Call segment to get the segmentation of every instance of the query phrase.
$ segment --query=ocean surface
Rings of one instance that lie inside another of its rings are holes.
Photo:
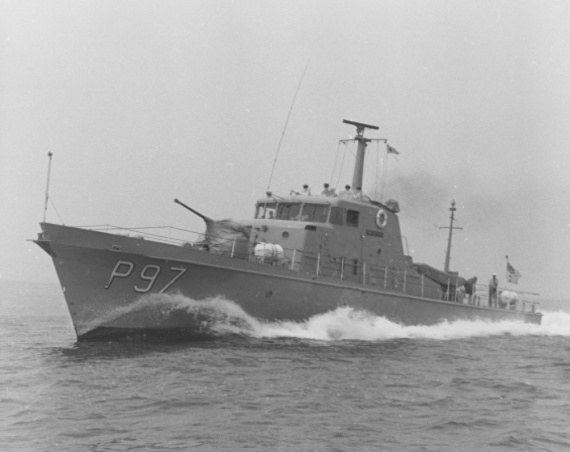
[[[0,287],[0,451],[347,451],[570,451],[570,312],[562,302],[556,309],[545,310],[542,326],[515,323],[459,322],[428,327],[403,327],[376,316],[343,308],[300,324],[284,323],[261,324],[243,314],[243,323],[224,324],[223,311],[208,340],[131,340],[78,344],[58,286],[1,282]],[[237,309],[229,302],[215,304],[214,310]]]

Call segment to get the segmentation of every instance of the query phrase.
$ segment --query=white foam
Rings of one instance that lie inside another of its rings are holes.
[[[203,300],[194,300],[179,294],[156,294],[144,296],[132,305],[119,308],[81,327],[81,333],[91,330],[98,326],[110,323],[114,320],[132,313],[144,314],[155,319],[159,316],[168,316],[174,311],[194,315],[198,314],[208,319],[208,328],[215,334],[237,334],[260,338],[270,338],[287,337],[327,341],[342,340],[354,340],[375,341],[401,338],[447,340],[452,339],[509,334],[519,336],[526,335],[549,336],[559,335],[570,336],[570,313],[560,311],[556,312],[544,312],[541,325],[510,321],[490,322],[480,320],[476,321],[466,321],[444,322],[430,326],[404,326],[390,321],[383,317],[348,307],[344,307],[312,317],[302,322],[281,321],[273,322],[262,321],[249,316],[240,306],[233,302],[220,297],[215,297]]]
[[[555,335],[570,336],[570,313],[545,313],[542,325],[511,321],[489,322],[480,320],[474,321],[466,321],[444,322],[429,326],[404,326],[390,321],[386,318],[345,307],[334,311],[313,317],[304,322],[278,322],[261,325],[252,332],[255,337],[295,337],[322,340],[360,340],[371,341],[395,339],[400,338],[445,340],[462,338],[492,336],[505,334],[550,336]]]
[[[192,315],[199,314],[206,317],[223,332],[225,326],[229,332],[239,332],[232,330],[233,324],[238,323],[243,330],[248,330],[247,320],[251,318],[236,304],[220,297],[215,297],[197,301],[177,293],[178,294],[152,294],[143,296],[134,303],[129,305],[116,308],[81,325],[77,329],[79,336],[100,326],[112,324],[113,321],[136,313],[140,318],[158,322],[163,318],[167,317],[175,311]]]

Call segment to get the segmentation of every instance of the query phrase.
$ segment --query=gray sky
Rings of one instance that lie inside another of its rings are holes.
[[[287,115],[305,66],[309,64],[285,134],[271,189],[281,195],[308,182],[317,192],[331,178],[339,140],[354,135],[354,128],[342,124],[343,117],[381,126],[368,137],[385,137],[401,154],[386,163],[383,197],[399,199],[401,225],[414,260],[443,267],[447,234],[450,201],[456,199],[458,227],[452,252],[452,268],[467,277],[476,275],[485,283],[493,271],[504,281],[505,254],[523,276],[518,287],[550,297],[569,297],[565,279],[570,275],[570,27],[570,1],[327,1],[44,1],[0,1],[0,276],[6,280],[57,281],[49,256],[27,240],[36,237],[43,210],[49,150],[54,152],[48,221],[77,225],[113,224],[123,226],[172,225],[202,232],[203,222],[172,202],[176,197],[213,218],[250,218],[255,199],[264,193]],[[370,145],[365,191],[372,190],[378,147]],[[341,185],[351,181],[349,170],[339,180]],[[352,164],[349,152],[344,167]]]

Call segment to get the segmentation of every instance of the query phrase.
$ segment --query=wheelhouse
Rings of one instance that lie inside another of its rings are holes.
[[[254,219],[297,221],[316,223],[327,223],[332,225],[358,227],[359,225],[360,211],[353,207],[346,205],[337,205],[339,200],[331,201],[323,201],[315,197],[317,199],[303,200],[295,200],[285,199],[278,201],[269,201],[262,200],[257,202]],[[350,204],[345,201],[343,204]]]

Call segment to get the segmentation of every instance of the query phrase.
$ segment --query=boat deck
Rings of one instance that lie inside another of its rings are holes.
[[[334,262],[322,259],[318,253],[311,253],[300,250],[283,248],[284,256],[281,260],[256,257],[252,251],[247,253],[237,251],[244,248],[237,246],[235,239],[226,246],[227,251],[221,252],[205,248],[200,242],[205,234],[199,232],[168,226],[138,227],[119,227],[111,225],[79,226],[82,229],[108,233],[204,251],[223,255],[229,258],[245,260],[265,266],[280,267],[318,277],[360,284],[372,288],[384,289],[412,296],[436,299],[426,294],[426,278],[414,271],[400,270],[395,268],[364,263],[345,262],[342,258]],[[483,284],[476,284],[474,294],[470,296],[461,291],[449,290],[441,295],[439,300],[494,309],[534,313],[538,311],[539,294],[516,290],[519,300],[513,304],[497,302],[493,305],[489,303],[488,288]],[[457,282],[450,278],[448,286],[454,286]],[[499,293],[507,289],[499,286]]]

